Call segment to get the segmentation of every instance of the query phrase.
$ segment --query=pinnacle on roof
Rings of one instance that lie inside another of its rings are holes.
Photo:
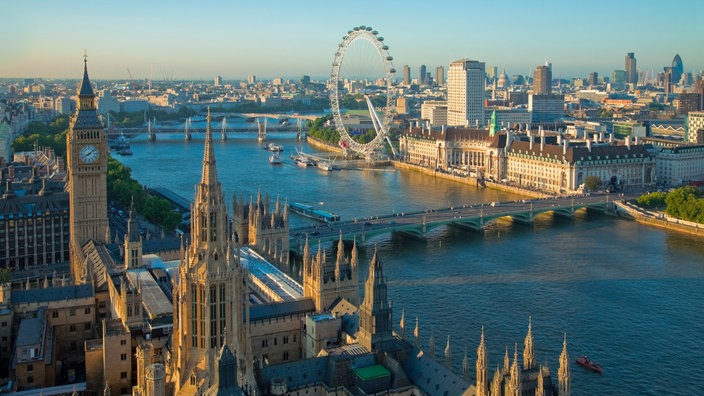
[[[203,163],[202,183],[206,185],[212,185],[217,183],[217,176],[215,162],[214,150],[212,144],[211,121],[210,108],[208,108],[206,129],[205,144]]]
[[[94,92],[91,85],[88,75],[87,68],[87,56],[84,55],[84,74],[83,78],[79,92],[79,96],[94,96]]]

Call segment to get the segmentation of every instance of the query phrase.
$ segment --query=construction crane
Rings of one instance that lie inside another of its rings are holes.
[[[130,79],[131,82],[133,78],[132,77],[131,72],[129,68],[127,68],[127,71],[129,75]]]

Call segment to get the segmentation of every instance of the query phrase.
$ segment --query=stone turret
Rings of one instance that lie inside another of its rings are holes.
[[[375,249],[374,253],[369,266],[369,274],[365,286],[364,300],[359,308],[358,314],[360,326],[357,335],[360,344],[372,352],[379,350],[383,350],[384,345],[393,340],[392,309],[387,296],[387,286],[383,271],[382,264]]]

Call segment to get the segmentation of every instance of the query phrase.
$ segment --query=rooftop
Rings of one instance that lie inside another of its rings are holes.
[[[131,284],[141,290],[142,299],[144,307],[150,319],[153,319],[160,316],[173,315],[173,306],[156,281],[147,269],[140,268],[128,270],[126,274]]]

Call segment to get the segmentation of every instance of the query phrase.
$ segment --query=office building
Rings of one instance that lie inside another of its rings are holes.
[[[443,86],[445,83],[445,78],[444,67],[439,65],[436,69],[435,81],[438,86]]]
[[[534,94],[551,94],[552,74],[549,66],[538,66],[534,73],[533,86],[533,90]]]
[[[457,126],[485,126],[484,109],[484,88],[485,72],[484,74],[485,63],[471,60],[463,59],[451,63],[449,68],[447,84],[448,112],[448,125]]]
[[[560,94],[529,94],[528,109],[531,114],[532,123],[542,125],[552,124],[561,121],[564,116],[564,95]]]
[[[589,75],[588,79],[588,83],[590,86],[594,86],[598,84],[598,73],[596,72],[591,72]]]
[[[686,115],[690,112],[695,111],[702,111],[701,104],[702,98],[700,93],[686,92],[688,93],[680,93],[678,96],[678,100],[677,113],[680,115]]]
[[[672,74],[672,82],[677,85],[680,81],[682,77],[684,71],[683,67],[683,63],[681,57],[677,53],[674,58],[673,58],[671,70]]]
[[[425,65],[421,65],[419,69],[418,84],[421,85],[426,85],[427,83],[427,76],[426,67]]]
[[[407,65],[405,65],[403,69],[403,85],[407,86],[411,84],[411,74],[410,67]]]
[[[689,112],[687,119],[687,132],[686,136],[687,140],[691,143],[698,144],[704,144],[704,111],[699,111],[695,112]]]
[[[636,58],[634,57],[634,53],[630,52],[626,54],[625,61],[626,83],[631,84],[638,84],[638,76],[637,71]]]
[[[215,76],[214,81],[214,86],[218,87],[221,86],[222,86],[222,77],[220,76]]]

